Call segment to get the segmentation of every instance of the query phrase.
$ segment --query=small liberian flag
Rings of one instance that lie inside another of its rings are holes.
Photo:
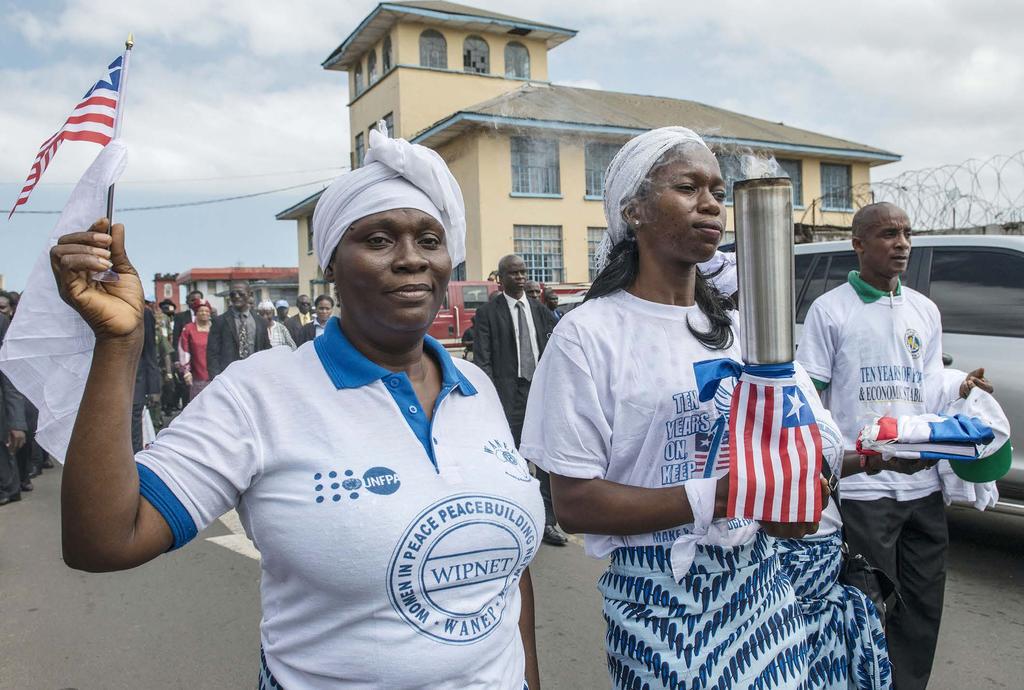
[[[29,197],[63,141],[89,141],[105,146],[110,142],[114,134],[116,114],[120,92],[122,64],[123,57],[119,56],[109,65],[107,77],[98,81],[86,93],[59,130],[42,144],[32,165],[24,186],[10,212],[9,219],[18,207],[26,203]]]
[[[767,367],[746,367],[733,393],[730,421],[733,450],[730,468],[729,516],[776,522],[816,522],[820,519],[822,498],[820,482],[822,450],[822,440],[811,408],[796,382],[790,364],[788,375],[778,376],[755,375],[749,371]]]

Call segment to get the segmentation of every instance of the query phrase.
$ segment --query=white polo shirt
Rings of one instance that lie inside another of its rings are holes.
[[[875,417],[883,415],[912,415],[940,411],[943,369],[940,314],[934,303],[922,294],[904,286],[895,295],[884,294],[868,285],[853,271],[846,283],[829,291],[814,301],[807,315],[796,358],[813,378],[828,384],[823,396],[839,427],[848,449],[853,449],[861,429]],[[940,490],[938,471],[934,468],[909,475],[886,471],[871,475],[860,473],[841,479],[842,500],[876,500],[882,498],[913,500]]]
[[[137,459],[142,493],[167,519],[179,547],[235,505],[247,534],[261,552],[261,640],[271,672],[287,688],[523,688],[525,661],[518,625],[520,609],[519,579],[539,548],[544,516],[538,485],[515,448],[497,393],[481,369],[462,360],[453,360],[436,340],[426,338],[426,346],[441,365],[443,382],[431,422],[422,411],[407,375],[380,368],[353,348],[334,317],[321,337],[293,351],[275,347],[229,365]]]
[[[693,363],[725,357],[741,361],[739,337],[725,350],[709,350],[692,335],[687,324],[706,332],[709,322],[697,306],[685,307],[648,302],[622,290],[587,302],[567,313],[558,323],[550,339],[531,386],[520,449],[524,456],[549,472],[579,479],[601,478],[625,485],[652,488],[682,485],[694,478],[720,478],[728,472],[729,458],[728,417],[736,379],[723,380],[713,400],[700,402]],[[600,559],[618,547],[660,545],[668,548],[693,525],[683,525],[655,532],[627,536],[585,535],[587,554]],[[806,373],[797,367],[797,380],[822,429],[831,424]],[[838,515],[832,507],[831,518],[822,520],[822,534],[838,528]],[[746,527],[748,520],[729,520],[730,529]],[[827,450],[836,434],[821,434]],[[730,313],[734,324],[739,322],[738,312]]]

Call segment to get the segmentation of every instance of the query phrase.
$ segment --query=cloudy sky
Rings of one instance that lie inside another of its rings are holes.
[[[54,132],[75,102],[118,53],[129,30],[135,33],[125,128],[130,163],[118,191],[118,206],[158,205],[246,194],[308,184],[291,190],[234,202],[170,210],[124,212],[131,255],[143,276],[213,265],[296,265],[295,223],[274,221],[274,214],[316,190],[349,161],[346,75],[322,70],[319,64],[376,4],[369,0],[292,0],[284,4],[231,0],[190,0],[180,3],[96,0],[0,0],[0,90],[6,97],[0,112],[0,208],[11,207],[40,143]],[[691,99],[902,153],[903,162],[874,169],[875,180],[909,170],[1024,150],[1024,49],[1018,31],[1024,23],[1024,5],[987,0],[965,2],[867,0],[857,3],[739,1],[712,3],[518,0],[514,7],[491,0],[472,0],[474,5],[579,30],[579,36],[551,52],[549,68],[553,81],[580,86]],[[20,289],[55,220],[53,215],[20,214],[0,226],[0,268],[9,289]],[[95,144],[66,142],[25,208],[38,211],[60,209],[76,179],[96,154]]]

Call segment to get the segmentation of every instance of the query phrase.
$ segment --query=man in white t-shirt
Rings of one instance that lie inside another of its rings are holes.
[[[900,284],[900,274],[906,270],[911,248],[911,226],[906,213],[889,202],[864,206],[854,217],[852,241],[861,269],[850,273],[847,282],[816,299],[808,313],[796,357],[815,382],[841,431],[848,449],[854,448],[861,427],[882,414],[911,415],[938,411],[942,384],[942,331],[939,310],[927,297]],[[925,689],[930,675],[942,612],[948,536],[939,477],[933,461],[899,461],[899,467],[875,455],[862,463],[865,471],[842,479],[840,495],[845,536],[852,553],[860,553],[898,582],[904,604],[887,618],[887,634],[896,690]]]

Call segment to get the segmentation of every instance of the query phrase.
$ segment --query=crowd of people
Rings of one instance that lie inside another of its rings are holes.
[[[453,357],[428,333],[454,268],[465,258],[465,214],[459,185],[437,153],[373,130],[365,165],[341,176],[321,195],[312,222],[317,260],[339,299],[299,296],[299,314],[288,317],[288,304],[252,304],[248,285],[232,283],[227,311],[217,316],[197,292],[181,315],[153,305],[137,318],[143,291],[110,293],[88,279],[107,257],[121,274],[132,275],[122,228],[101,220],[89,230],[62,237],[51,253],[61,293],[99,335],[79,413],[110,419],[102,438],[77,423],[68,450],[62,498],[64,559],[72,567],[94,571],[129,569],[183,546],[221,514],[242,504],[242,522],[262,553],[260,687],[457,687],[540,688],[530,568],[541,542],[563,546],[567,532],[582,533],[587,554],[611,562],[601,579],[608,671],[613,687],[923,689],[929,678],[941,614],[946,538],[940,479],[934,462],[859,455],[853,448],[865,414],[941,412],[950,395],[942,383],[941,324],[934,303],[899,283],[911,246],[910,220],[897,207],[874,203],[855,214],[852,239],[861,267],[811,307],[792,373],[791,414],[812,418],[822,438],[824,507],[819,523],[740,520],[729,514],[728,442],[708,444],[711,429],[726,427],[735,379],[722,378],[706,397],[694,365],[741,359],[735,277],[711,267],[725,228],[726,184],[715,156],[698,135],[680,126],[641,133],[621,148],[608,167],[604,194],[607,234],[598,251],[599,272],[583,304],[563,314],[516,254],[503,257],[493,275],[501,290],[475,312],[471,363]],[[194,399],[144,451],[134,421],[162,368],[165,381],[182,376],[178,396]],[[903,598],[883,618],[870,593],[842,581],[844,541],[892,577]],[[881,404],[861,390],[866,370],[899,377],[913,392]],[[958,375],[955,397],[992,392],[981,371]],[[131,384],[134,351],[149,359]]]

